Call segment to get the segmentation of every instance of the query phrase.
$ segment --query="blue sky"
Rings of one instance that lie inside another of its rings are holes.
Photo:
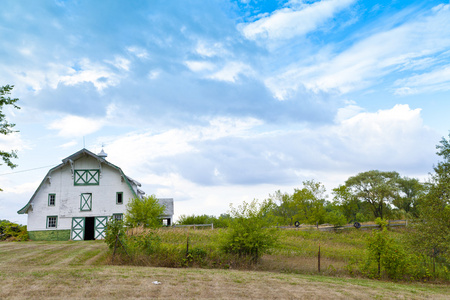
[[[147,194],[175,198],[175,214],[219,214],[227,211],[230,203],[266,198],[276,190],[292,193],[303,181],[312,179],[324,183],[329,192],[349,177],[368,170],[398,171],[401,175],[425,179],[437,160],[435,146],[449,131],[450,59],[450,6],[448,1],[365,1],[350,0],[306,1],[94,1],[13,1],[5,0],[0,11],[0,85],[15,85],[12,96],[20,98],[21,110],[5,109],[8,120],[17,124],[18,133],[0,138],[1,150],[18,149],[17,169],[0,166],[0,218],[26,223],[26,217],[15,213],[28,201],[51,166],[84,147],[96,153],[104,147],[109,161],[122,168],[126,174],[141,182]]]

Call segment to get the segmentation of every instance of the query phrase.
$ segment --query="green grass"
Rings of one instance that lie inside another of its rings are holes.
[[[367,238],[372,234],[372,230],[358,230],[354,229],[342,231],[319,231],[314,229],[302,230],[293,229],[289,230],[278,229],[278,243],[265,254],[255,266],[250,259],[223,253],[220,242],[227,229],[203,230],[191,230],[184,228],[163,228],[151,231],[160,237],[161,244],[151,256],[139,254],[139,248],[132,251],[133,260],[123,256],[118,258],[116,263],[150,266],[171,267],[191,267],[269,271],[281,273],[312,274],[318,274],[318,253],[320,245],[320,274],[336,276],[373,276],[375,265],[364,266],[368,256],[367,245]],[[424,259],[423,262],[418,262],[414,259],[415,265],[407,268],[412,273],[404,273],[403,280],[430,280],[433,276],[439,280],[450,281],[449,267],[439,265],[435,274],[431,274],[430,268],[431,264]],[[388,234],[407,250],[408,248],[405,242],[408,232],[404,229],[398,228]],[[189,238],[189,245],[190,257],[186,259],[187,242]],[[382,278],[387,280],[387,275],[383,271]],[[138,235],[141,230],[133,231]]]
[[[2,283],[0,287],[0,299],[61,298],[67,299],[74,298],[114,299],[119,298],[247,298],[295,298],[301,295],[306,298],[337,299],[390,299],[394,298],[421,299],[428,298],[445,299],[450,297],[450,288],[449,284],[425,283],[399,283],[348,277],[343,275],[333,277],[302,272],[288,274],[275,270],[268,272],[262,271],[263,267],[258,267],[253,271],[246,270],[242,271],[217,269],[178,268],[160,268],[110,265],[107,258],[108,252],[106,244],[101,241],[73,242],[40,242],[0,243],[0,276]],[[332,234],[287,232],[282,234],[283,251],[289,252],[298,247],[296,241],[305,243],[309,240],[313,243],[320,242],[329,247],[343,245],[347,247],[350,242],[357,246],[361,244],[355,240],[364,241],[364,234],[352,233],[340,240],[335,238]],[[189,236],[194,242],[199,240],[211,246],[216,244],[214,232],[190,232]],[[172,243],[181,245],[186,236],[181,232],[170,236]],[[302,260],[306,257],[292,256],[293,260]],[[155,280],[162,281],[162,285],[152,285]],[[268,255],[265,259],[276,257],[276,255]],[[268,267],[267,262],[262,261],[262,265]],[[337,254],[338,259],[346,258]],[[29,259],[37,256],[41,259]],[[163,233],[169,235],[169,230]]]

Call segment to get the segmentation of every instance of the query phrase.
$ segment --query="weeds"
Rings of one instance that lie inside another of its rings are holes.
[[[239,254],[224,252],[222,248],[223,238],[229,229],[197,230],[182,228],[169,228],[149,229],[137,228],[127,232],[126,247],[133,259],[128,258],[125,253],[116,253],[115,264],[122,264],[152,266],[158,267],[235,269],[268,271],[284,273],[317,274],[317,254],[319,243],[321,247],[321,270],[323,275],[362,277],[409,281],[450,280],[449,266],[443,261],[414,253],[409,250],[403,238],[408,233],[404,230],[392,231],[376,231],[375,233],[385,234],[390,244],[383,251],[379,275],[376,261],[371,253],[368,240],[374,233],[368,231],[352,230],[337,233],[333,232],[322,232],[315,230],[277,230],[278,243],[267,250],[256,265],[250,256],[239,256]]]

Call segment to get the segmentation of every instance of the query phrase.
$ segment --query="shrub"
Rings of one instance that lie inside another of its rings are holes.
[[[21,241],[25,241],[29,239],[28,233],[27,230],[27,226],[21,225],[11,222],[7,220],[1,220],[0,223],[0,240]]]
[[[130,236],[127,241],[128,247],[133,248],[133,251],[146,254],[146,255],[150,255],[156,252],[159,248],[161,243],[161,239],[155,232],[149,231],[145,231],[137,235]]]
[[[270,210],[271,202],[267,202],[267,201],[260,205],[257,204],[256,200],[251,201],[253,202],[247,203],[245,202],[237,208],[231,207],[231,213],[232,219],[230,222],[228,231],[224,235],[222,243],[222,249],[227,253],[236,254],[240,256],[250,256],[254,262],[257,262],[258,258],[276,243],[277,238],[275,234],[275,228],[270,228],[270,219],[268,213]]]
[[[228,227],[229,219],[230,221],[230,216],[227,214],[222,214],[218,217],[213,216],[204,214],[205,215],[192,215],[188,216],[184,215],[181,215],[177,223],[180,225],[184,225],[205,224],[213,224],[214,229],[215,228],[221,228]]]
[[[381,227],[380,230],[373,230],[372,235],[368,237],[368,250],[369,256],[365,266],[365,273],[371,277],[381,278],[381,269],[383,268],[388,278],[393,279],[399,279],[404,275],[407,264],[407,257],[406,252],[390,237],[386,227],[388,222],[379,218],[374,221]],[[375,273],[371,266],[372,262],[375,262],[377,270]]]
[[[336,227],[343,226],[343,225],[347,224],[347,220],[345,216],[341,213],[338,211],[330,211],[332,212],[327,212],[325,216],[325,222],[333,225]]]
[[[108,246],[110,250],[113,250],[115,246],[119,246],[121,249],[120,245],[116,245],[116,239],[119,239],[121,243],[125,246],[127,241],[127,239],[124,226],[123,221],[110,217],[110,219],[108,220],[106,229],[105,234],[105,241]]]

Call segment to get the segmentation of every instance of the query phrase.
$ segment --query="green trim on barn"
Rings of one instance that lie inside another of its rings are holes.
[[[88,150],[83,148],[83,149],[68,157],[62,160],[64,162],[49,170],[49,171],[31,198],[26,205],[16,212],[19,214],[23,214],[27,213],[34,199],[38,192],[41,188],[46,180],[51,181],[50,174],[54,171],[58,169],[62,168],[66,165],[71,162],[71,159],[77,160],[81,155],[88,155],[97,159],[100,163],[104,163],[113,168],[118,170],[123,179],[127,184],[134,198],[139,198],[136,192],[133,188],[130,182],[131,178],[127,177],[123,172],[122,169],[109,162]],[[136,184],[136,188],[141,185],[137,181],[132,181]]]
[[[70,239],[70,230],[44,230],[40,231],[28,231],[29,238],[32,240],[37,241],[66,241]]]
[[[123,192],[116,192],[116,204],[121,205],[123,204]]]
[[[100,170],[98,169],[77,169],[79,170],[74,170],[74,185],[76,186],[95,185],[99,185],[100,183]]]

